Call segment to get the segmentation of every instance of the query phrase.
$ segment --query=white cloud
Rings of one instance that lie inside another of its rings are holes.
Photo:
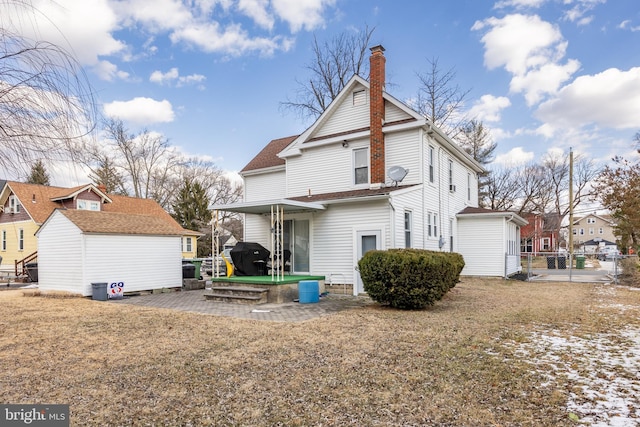
[[[112,32],[118,28],[117,18],[111,9],[107,0],[58,0],[54,2],[46,0],[36,0],[31,3],[39,13],[34,13],[27,7],[18,11],[4,2],[0,3],[0,15],[11,14],[12,22],[19,33],[33,39],[46,40],[73,52],[79,62],[85,65],[96,65],[99,61],[98,57],[102,55],[112,55],[125,49],[125,44],[112,36]]]
[[[272,6],[278,17],[289,24],[291,31],[295,33],[303,29],[309,31],[322,27],[324,23],[323,13],[326,8],[335,5],[336,0],[272,0]]]
[[[92,67],[93,70],[100,79],[107,81],[112,81],[116,79],[124,80],[128,80],[130,76],[129,73],[119,70],[117,66],[109,61],[103,60],[104,61],[99,61],[96,65]]]
[[[551,133],[559,128],[582,127],[591,124],[601,127],[620,129],[633,129],[640,128],[640,80],[640,67],[635,67],[627,71],[611,68],[595,75],[588,75],[579,77],[573,82],[560,90],[557,97],[541,104],[535,116],[546,123],[546,132]]]
[[[572,22],[576,22],[580,26],[586,25],[590,23],[594,19],[594,15],[584,16],[589,12],[593,10],[598,4],[602,4],[606,3],[606,0],[578,0],[574,2],[570,1],[565,1],[566,5],[573,4],[573,7],[564,13],[564,19]]]
[[[526,101],[528,105],[533,105],[541,101],[545,95],[556,93],[560,87],[562,83],[566,82],[580,67],[580,63],[576,60],[569,60],[566,64],[562,65],[553,63],[549,63],[542,66],[523,75],[517,75],[513,77],[510,83],[510,91],[517,93],[524,92]]]
[[[529,105],[539,102],[547,95],[554,94],[562,84],[570,79],[571,75],[579,69],[580,63],[576,60],[570,60],[563,64],[559,63],[565,55],[567,44],[557,26],[544,21],[537,15],[530,16],[519,14],[514,14],[499,18],[492,17],[482,21],[477,21],[471,29],[485,32],[481,39],[485,47],[484,62],[489,69],[503,67],[513,76],[510,85],[510,90],[515,93],[523,93]]]
[[[484,122],[499,122],[501,117],[501,111],[511,105],[510,100],[506,97],[498,97],[488,94],[481,96],[480,100],[476,101],[470,110],[469,115],[477,120]]]
[[[525,151],[522,147],[515,147],[509,151],[509,152],[497,155],[493,163],[500,165],[504,167],[516,167],[531,162],[534,158],[534,153]]]
[[[175,115],[171,103],[166,100],[158,101],[150,98],[142,97],[137,97],[128,101],[115,101],[104,105],[104,111],[107,116],[120,119],[140,125],[145,125],[164,122],[172,122]]]
[[[194,84],[200,83],[207,79],[205,76],[200,74],[195,74],[184,76],[180,76],[178,68],[174,67],[165,73],[157,70],[153,72],[150,76],[149,81],[155,83],[161,84],[161,85],[165,84],[169,85],[174,84],[178,87],[181,87],[185,85]]]
[[[161,84],[167,83],[177,79],[179,77],[179,73],[178,69],[174,67],[164,74],[160,71],[153,71],[149,79],[150,82]]]
[[[269,0],[239,0],[238,5],[238,9],[247,16],[251,18],[258,25],[269,30],[273,29],[275,22],[275,18],[268,12]]]
[[[277,50],[287,51],[291,45],[288,39],[281,36],[275,36],[270,38],[260,37],[253,38],[238,24],[233,24],[223,28],[216,22],[194,24],[174,31],[170,36],[171,41],[175,43],[181,42],[198,47],[206,52],[213,52],[226,53],[234,56],[238,56],[245,53],[256,51],[263,55],[271,55]]]
[[[549,0],[502,0],[497,2],[494,6],[495,9],[498,9],[512,7],[516,9],[529,9],[540,8],[544,3]]]
[[[631,31],[631,32],[635,32],[640,31],[640,26],[635,26],[631,25],[631,21],[629,20],[625,20],[619,24],[618,27],[620,29],[626,30],[627,29]]]

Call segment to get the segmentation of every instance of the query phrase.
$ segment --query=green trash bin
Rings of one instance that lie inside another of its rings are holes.
[[[202,278],[201,273],[201,267],[203,260],[201,259],[192,259],[191,262],[195,267],[195,272],[194,277],[199,280],[203,279]]]
[[[576,256],[576,268],[579,269],[584,269],[585,267],[585,256]]]

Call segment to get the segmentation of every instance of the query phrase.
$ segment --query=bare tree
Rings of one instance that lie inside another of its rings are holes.
[[[484,126],[482,122],[477,120],[471,120],[462,126],[461,131],[458,136],[458,144],[476,161],[486,168],[494,159],[494,154],[497,144],[492,138],[490,133]],[[485,197],[486,188],[490,171],[478,174],[478,201],[481,206]]]
[[[507,168],[492,170],[486,185],[482,205],[493,210],[511,210],[517,205],[520,193],[518,177],[519,176],[516,170]]]
[[[444,73],[440,67],[438,58],[432,58],[428,63],[428,70],[417,74],[421,84],[414,107],[419,112],[429,119],[433,124],[442,130],[452,138],[456,138],[464,127],[466,120],[463,113],[464,101],[470,90],[462,90],[455,82],[456,73],[453,67]]]
[[[316,118],[321,115],[354,75],[368,76],[368,47],[375,28],[366,27],[356,32],[347,30],[339,34],[329,41],[320,43],[314,34],[312,49],[314,55],[311,62],[305,67],[310,75],[307,82],[296,80],[298,87],[295,99],[282,102],[281,107],[294,111],[302,118]]]
[[[90,87],[82,68],[73,56],[61,47],[45,41],[29,40],[18,33],[11,16],[19,16],[25,13],[37,13],[29,1],[5,0],[2,5],[5,11],[15,10],[15,13],[0,13],[0,170],[7,174],[26,175],[24,168],[39,159],[51,160],[72,159],[83,139],[92,133],[96,122],[96,108]]]

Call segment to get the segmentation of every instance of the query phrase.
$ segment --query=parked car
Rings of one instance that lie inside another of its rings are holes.
[[[617,247],[611,246],[606,246],[600,250],[597,255],[598,260],[604,261],[622,257],[622,253],[621,252]]]

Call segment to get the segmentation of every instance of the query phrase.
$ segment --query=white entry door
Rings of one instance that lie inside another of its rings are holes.
[[[354,295],[364,292],[363,282],[357,269],[357,261],[359,261],[365,253],[371,250],[377,250],[381,249],[382,231],[378,229],[379,230],[360,230],[356,231],[356,242],[357,249],[356,270],[355,274],[356,282],[354,288]]]

